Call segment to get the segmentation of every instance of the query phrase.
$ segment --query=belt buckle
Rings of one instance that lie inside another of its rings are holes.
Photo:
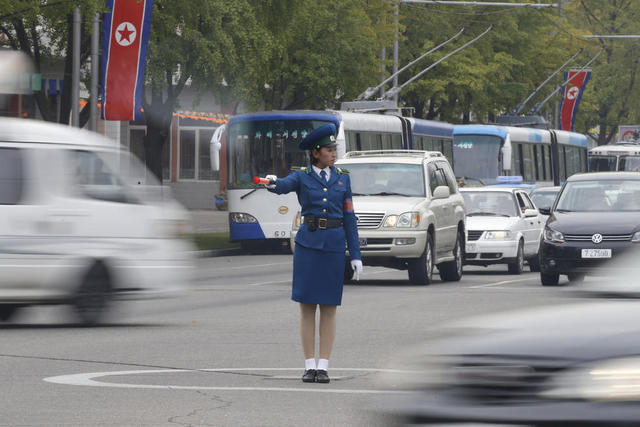
[[[318,218],[318,229],[327,229],[328,221],[326,218]]]

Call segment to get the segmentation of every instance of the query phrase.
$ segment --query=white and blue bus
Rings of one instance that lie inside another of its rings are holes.
[[[573,174],[587,171],[587,138],[583,134],[558,130],[488,125],[455,125],[453,132],[453,144],[454,172],[458,178],[468,183],[493,184],[502,182],[501,177],[521,177],[522,184],[539,185],[553,184],[557,185]]]
[[[299,205],[295,194],[277,195],[268,192],[261,186],[253,183],[253,177],[273,174],[279,177],[284,177],[297,168],[306,168],[309,164],[308,152],[298,150],[298,143],[312,130],[326,123],[334,123],[338,129],[337,142],[338,159],[347,152],[357,150],[411,149],[439,151],[453,161],[453,124],[382,114],[328,111],[276,111],[245,114],[232,117],[225,128],[226,150],[226,159],[219,159],[226,164],[230,239],[248,244],[253,241],[267,239],[281,239],[288,242],[293,222],[299,209]],[[219,155],[218,144],[212,139],[212,162],[215,166]]]

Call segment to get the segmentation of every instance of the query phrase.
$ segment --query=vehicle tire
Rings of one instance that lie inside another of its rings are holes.
[[[568,278],[571,283],[580,283],[584,281],[586,275],[583,273],[570,273],[572,274],[568,274]]]
[[[350,264],[350,260],[347,260],[345,264],[344,277],[344,282],[351,282],[353,278],[355,272],[354,271]]]
[[[540,263],[539,256],[537,255],[528,260],[530,272],[539,272],[540,270]]]
[[[508,273],[513,274],[519,275],[523,273],[524,267],[524,246],[522,240],[520,240],[518,246],[517,254],[514,262],[508,263]]]
[[[419,258],[409,261],[408,270],[409,279],[412,283],[422,285],[428,285],[432,283],[433,277],[434,262],[433,243],[431,234],[427,232],[427,239],[424,252]]]
[[[559,274],[549,273],[545,273],[541,271],[540,274],[541,282],[543,286],[557,286],[559,281]]]
[[[453,250],[454,260],[452,261],[445,262],[438,266],[440,277],[443,281],[458,281],[461,279],[463,272],[463,260],[464,256],[463,251],[463,244],[464,240],[462,234],[458,232],[455,245]]]
[[[93,325],[101,322],[108,311],[112,296],[111,280],[108,272],[105,266],[101,263],[95,263],[85,276],[74,297],[73,303],[80,321],[86,325]]]
[[[0,321],[9,321],[14,314],[18,310],[19,306],[15,304],[1,304],[0,307]]]

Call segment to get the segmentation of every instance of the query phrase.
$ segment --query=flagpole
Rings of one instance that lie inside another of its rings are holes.
[[[75,127],[79,127],[79,93],[80,61],[80,30],[81,22],[80,9],[76,7],[73,13],[73,39],[72,66],[73,64],[72,73],[72,85],[71,126]]]
[[[100,37],[99,32],[99,15],[96,13],[93,20],[93,29],[91,41],[92,45],[91,62],[91,73],[90,114],[89,130],[96,132],[97,130],[97,114],[98,92],[98,83],[100,67],[99,66],[99,41]]]

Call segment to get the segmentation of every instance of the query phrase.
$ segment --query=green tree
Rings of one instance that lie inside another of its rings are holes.
[[[599,129],[593,135],[601,146],[610,142],[614,139],[618,124],[637,123],[640,119],[640,91],[638,69],[640,62],[640,39],[593,39],[592,43],[604,50],[602,54],[593,65],[591,78],[582,99],[581,112],[576,121],[576,128],[586,131],[593,128]],[[568,11],[576,22],[580,22],[583,32],[598,35],[627,34],[638,34],[640,30],[640,3],[632,0],[582,0],[572,4]]]
[[[103,2],[98,0],[87,0],[44,2],[31,0],[18,2],[7,0],[0,0],[0,31],[7,35],[6,43],[10,48],[24,52],[32,58],[36,73],[41,73],[45,66],[51,66],[61,58],[64,58],[64,77],[61,96],[59,122],[68,123],[71,107],[72,69],[72,54],[67,54],[73,51],[72,13],[75,7],[79,7],[83,18],[81,37],[81,67],[85,67],[90,54],[90,38],[92,23],[90,17],[102,10]],[[57,114],[56,107],[46,92],[44,90],[34,92],[34,99],[43,118],[48,121],[56,121]],[[89,117],[89,103],[81,112],[81,124],[85,124]]]

